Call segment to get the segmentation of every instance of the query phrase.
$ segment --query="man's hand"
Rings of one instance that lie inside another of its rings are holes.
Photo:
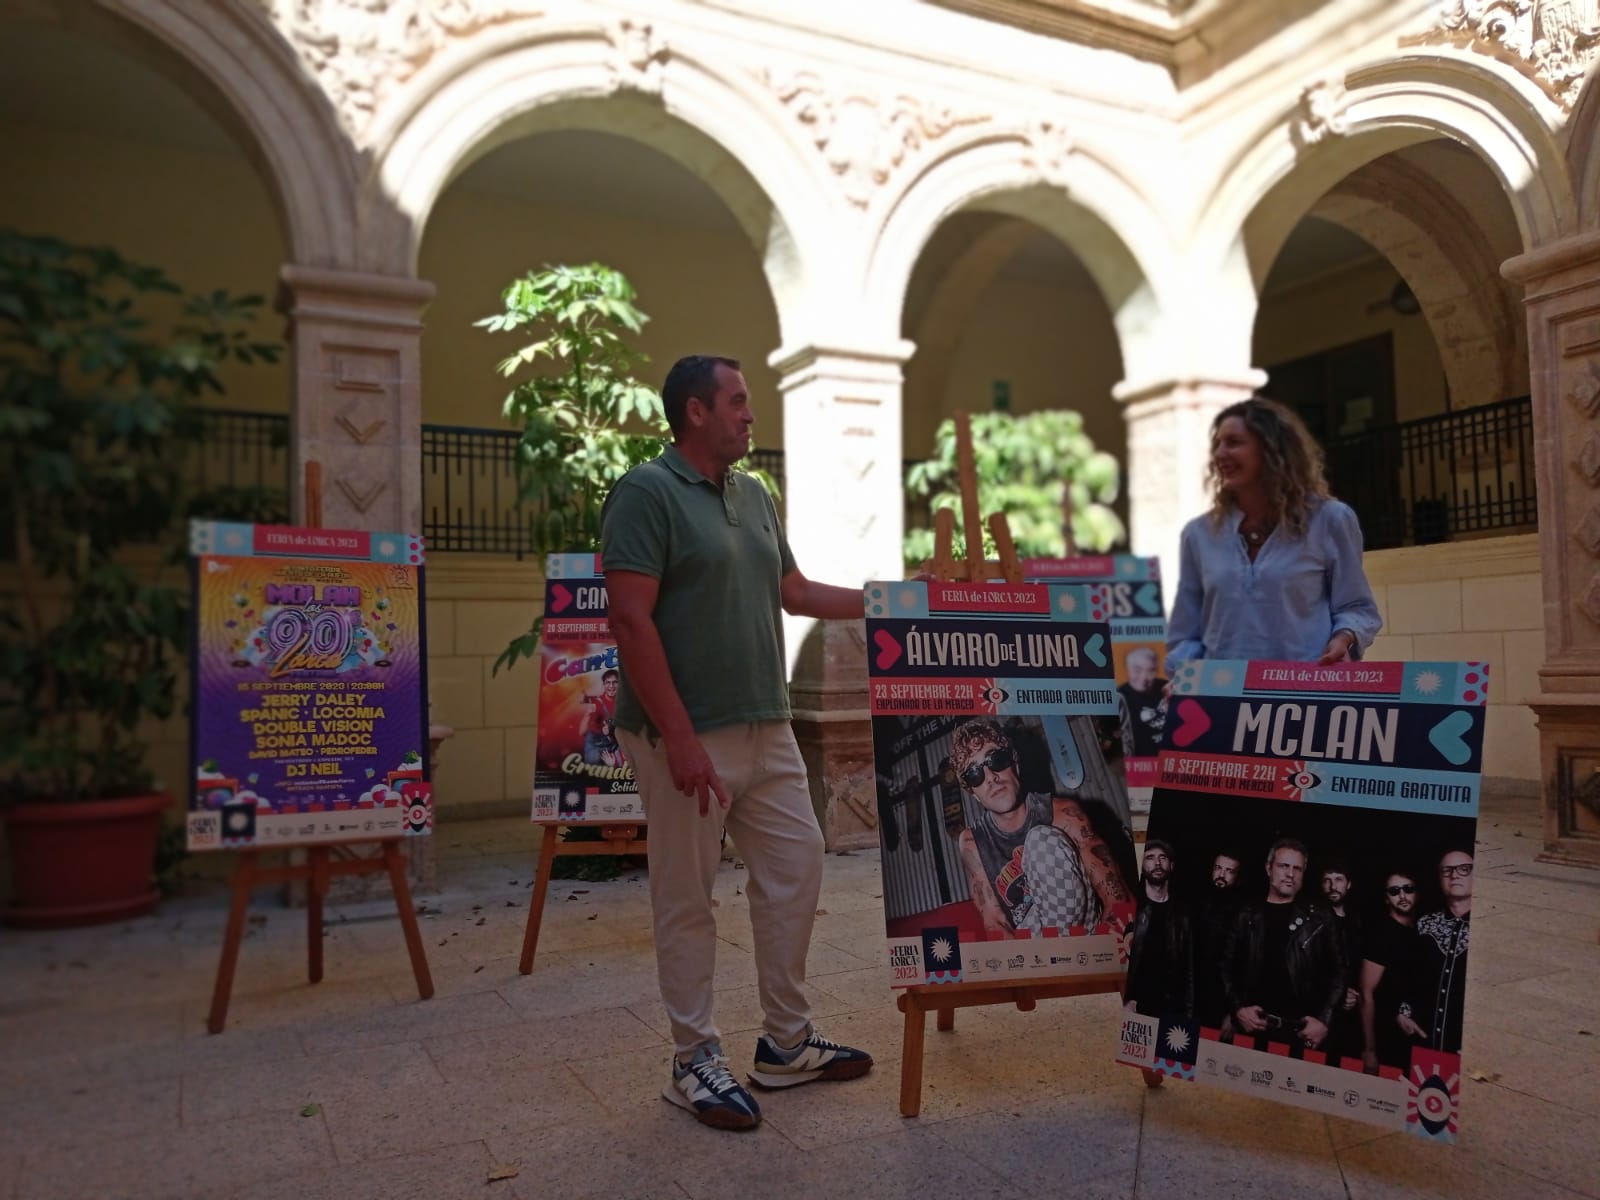
[[[1329,665],[1350,660],[1351,653],[1356,643],[1356,635],[1349,631],[1341,629],[1334,632],[1324,649],[1318,661],[1318,665]]]
[[[1301,1020],[1298,1031],[1301,1040],[1309,1047],[1318,1048],[1326,1038],[1328,1033],[1328,1027],[1316,1018],[1307,1016]]]
[[[1409,1037],[1420,1040],[1425,1040],[1426,1036],[1422,1028],[1410,1016],[1403,1014],[1397,1014],[1396,1021],[1399,1028]]]
[[[729,802],[723,783],[698,737],[691,733],[678,738],[662,738],[673,785],[684,795],[697,798],[699,815],[705,818],[709,813],[711,795],[715,795],[720,807],[726,811]]]
[[[1360,993],[1354,989],[1347,988],[1343,1005],[1343,1009],[1347,1011],[1353,1009],[1359,1003],[1360,997]]]
[[[1250,1034],[1258,1033],[1266,1029],[1267,1025],[1263,1008],[1257,1004],[1239,1008],[1234,1015],[1236,1022],[1241,1030]]]

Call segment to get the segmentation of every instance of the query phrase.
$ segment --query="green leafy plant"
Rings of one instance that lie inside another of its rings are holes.
[[[498,364],[501,375],[519,380],[504,401],[504,415],[521,429],[516,458],[521,499],[529,515],[533,547],[538,554],[599,549],[604,498],[627,471],[658,456],[669,433],[659,393],[633,375],[649,358],[628,346],[626,335],[637,335],[649,318],[637,307],[634,287],[621,272],[599,263],[580,266],[546,266],[513,282],[503,293],[503,311],[474,323],[494,333],[519,333],[534,339]],[[542,617],[509,643],[494,665],[495,673],[537,653]],[[739,464],[776,495],[778,489],[769,474]]]
[[[178,536],[193,497],[185,482],[184,451],[201,437],[202,421],[192,402],[220,390],[219,363],[275,361],[281,347],[252,339],[249,329],[261,298],[187,294],[160,269],[131,262],[115,252],[0,229],[0,491],[0,786],[0,799],[69,801],[135,794],[152,786],[137,728],[144,717],[167,718],[174,710],[187,621],[187,591],[127,552]]]
[[[1079,551],[1103,552],[1124,540],[1124,525],[1111,508],[1119,489],[1120,469],[1113,455],[1096,450],[1076,411],[1048,410],[1019,415],[997,412],[978,413],[970,419],[981,517],[1004,512],[1020,557],[1055,557],[1066,552],[1063,499],[1070,494],[1073,539]],[[936,430],[933,458],[910,466],[905,487],[912,497],[930,497],[929,513],[948,506],[956,512],[955,555],[965,556],[954,421],[947,419]],[[932,528],[911,528],[904,538],[904,555],[913,570],[930,558],[935,550]],[[985,529],[985,554],[995,555],[992,539]]]

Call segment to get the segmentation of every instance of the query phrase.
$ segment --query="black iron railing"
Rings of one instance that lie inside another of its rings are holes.
[[[1326,447],[1331,490],[1358,511],[1368,549],[1431,543],[1484,533],[1537,528],[1531,402],[1526,397],[1438,415],[1332,441]],[[521,502],[515,467],[517,431],[424,424],[422,432],[424,531],[431,551],[529,555],[538,508]],[[205,413],[205,450],[191,456],[194,482],[208,491],[255,491],[279,500],[287,512],[289,467],[288,418],[280,414],[211,410]],[[754,450],[750,463],[771,475],[782,493],[787,480],[782,450]],[[927,501],[906,497],[907,525],[927,523]]]
[[[1537,511],[1531,399],[1523,397],[1379,428],[1357,436],[1331,441],[1326,448],[1331,491],[1357,510],[1368,549],[1439,542],[1476,534],[1537,528]]]

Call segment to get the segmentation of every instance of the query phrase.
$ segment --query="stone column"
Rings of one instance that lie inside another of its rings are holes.
[[[323,466],[323,522],[327,527],[412,532],[421,530],[421,389],[420,362],[421,312],[435,292],[432,285],[418,280],[291,265],[283,267],[279,305],[289,318],[294,387],[292,418],[293,510],[298,521],[303,515],[304,464],[314,460]]]
[[[287,264],[282,268],[279,307],[288,316],[293,376],[291,507],[296,523],[305,518],[304,464],[322,464],[322,524],[330,528],[422,532],[420,343],[423,309],[434,294],[434,285],[417,280]],[[421,892],[436,886],[433,838],[406,839],[412,887]],[[346,903],[388,890],[387,879],[379,875],[336,879],[331,897]]]
[[[1536,462],[1546,660],[1539,673],[1540,695],[1531,702],[1539,725],[1544,812],[1545,860],[1600,867],[1600,233],[1590,232],[1562,240],[1506,262],[1502,273],[1525,287]]]
[[[1160,557],[1164,593],[1169,611],[1177,580],[1179,535],[1185,522],[1210,508],[1211,499],[1206,483],[1211,423],[1220,409],[1251,396],[1266,378],[1263,372],[1247,368],[1233,378],[1220,377],[1172,379],[1149,385],[1119,385],[1112,394],[1123,404],[1127,431],[1127,472],[1130,518],[1130,544],[1134,553]]]
[[[786,531],[800,568],[812,579],[855,588],[871,579],[902,578],[903,486],[901,411],[902,366],[912,347],[903,341],[879,352],[810,346],[773,355],[784,399]],[[871,846],[877,843],[876,794],[868,703],[863,622],[801,622],[791,618],[786,624],[795,733],[807,765],[815,806],[829,849]]]

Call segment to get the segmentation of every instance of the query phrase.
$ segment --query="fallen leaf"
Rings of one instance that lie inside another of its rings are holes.
[[[1488,1072],[1477,1069],[1469,1071],[1469,1077],[1475,1081],[1482,1082],[1497,1082],[1501,1077],[1501,1073],[1497,1072]]]
[[[597,920],[598,914],[592,914],[585,919],[592,921]]]
[[[824,908],[819,908],[815,910],[815,915],[821,916],[824,915],[829,915],[829,911]]]
[[[519,881],[515,880],[510,880],[507,886],[514,887],[519,885]]]
[[[578,895],[585,895],[589,893],[589,889],[575,889],[571,894],[575,896]]]
[[[480,917],[475,923],[476,926],[482,926],[486,924],[486,917]]]
[[[306,1118],[318,1116],[322,1111],[319,1104],[313,1103],[307,1105],[299,1111],[299,1115]]]
[[[442,947],[447,944],[448,939],[444,939],[439,941],[438,945]]]
[[[1577,1034],[1581,1036],[1593,1036],[1592,1031],[1581,1028],[1577,1030]]]
[[[505,906],[514,908],[519,907],[518,902],[509,900],[505,902]]]
[[[511,1164],[499,1164],[491,1167],[487,1176],[487,1182],[501,1181],[514,1178],[519,1175],[519,1167]]]
[[[482,910],[482,905],[475,904],[471,906],[471,911],[477,912]]]
[[[480,965],[474,968],[474,973],[479,973],[484,969],[484,965]]]

